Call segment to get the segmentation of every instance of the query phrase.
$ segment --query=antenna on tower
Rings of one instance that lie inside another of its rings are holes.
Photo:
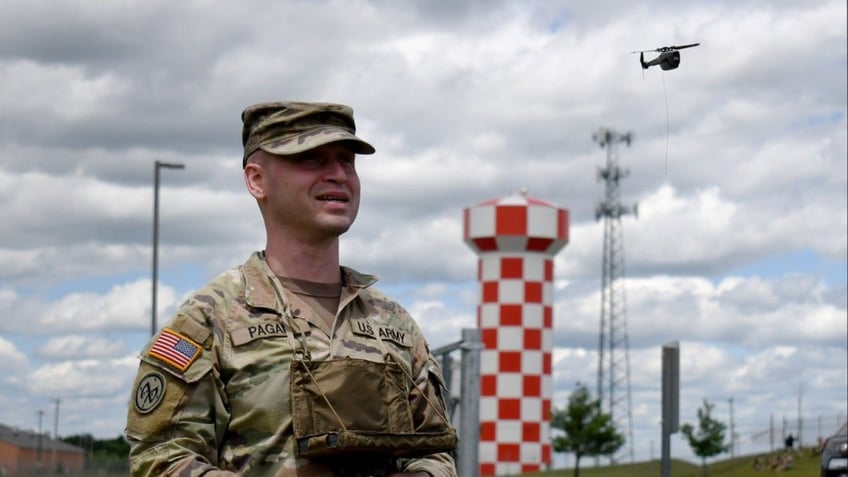
[[[607,153],[605,166],[597,169],[597,179],[605,181],[605,196],[595,207],[596,220],[604,219],[604,237],[602,267],[601,304],[598,355],[597,398],[619,431],[625,434],[627,443],[622,449],[629,452],[630,463],[634,461],[633,433],[631,405],[629,351],[626,317],[626,303],[624,289],[624,258],[621,216],[638,213],[638,205],[626,206],[620,203],[619,181],[629,175],[629,170],[619,168],[617,158],[618,144],[622,142],[629,146],[632,141],[632,133],[620,134],[612,130],[601,128],[591,136]],[[611,457],[613,463],[622,461],[620,454]]]

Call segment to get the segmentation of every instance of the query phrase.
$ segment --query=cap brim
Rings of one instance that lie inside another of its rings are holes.
[[[350,147],[352,151],[358,154],[371,154],[375,153],[375,149],[372,145],[349,132],[339,128],[323,128],[319,131],[312,131],[291,136],[284,139],[278,139],[265,144],[260,145],[259,148],[268,153],[279,155],[288,155],[300,153],[326,144],[337,142],[344,142]]]

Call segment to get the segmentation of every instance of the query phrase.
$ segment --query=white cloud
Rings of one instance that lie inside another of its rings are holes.
[[[124,393],[127,397],[138,363],[137,359],[129,357],[104,360],[81,360],[61,362],[42,366],[32,371],[32,377],[28,382],[29,390],[38,395],[45,396],[82,397],[111,396],[117,393]]]
[[[37,351],[42,358],[53,360],[65,360],[72,361],[89,359],[108,358],[118,355],[125,354],[125,345],[121,342],[110,338],[81,335],[71,335],[48,339]]]
[[[14,343],[0,336],[0,369],[9,372],[20,370],[26,367],[28,362],[27,356],[19,350],[17,348]]]
[[[127,90],[128,86],[112,73],[106,73],[89,77],[83,68],[65,65],[45,65],[33,61],[23,60],[0,65],[0,73],[5,79],[0,85],[0,96],[5,97],[4,106],[5,113],[20,116],[28,116],[37,124],[37,118],[47,115],[53,116],[64,122],[83,121],[89,116],[108,110],[110,101]],[[34,95],[30,93],[34,90],[38,90],[40,94]]]
[[[9,330],[36,335],[54,334],[68,332],[115,330],[141,330],[150,328],[151,290],[150,280],[139,280],[134,282],[114,286],[106,293],[78,292],[65,294],[59,301],[38,306],[39,298],[34,299],[15,297],[1,304],[10,317],[6,325]],[[174,289],[160,285],[157,298],[157,307],[159,311],[159,323],[163,322],[162,316],[167,312],[172,312],[177,304]],[[64,336],[62,343],[80,351],[84,343],[77,341],[79,337]],[[57,342],[48,344],[43,351],[48,355],[57,353]],[[10,312],[13,308],[17,311],[13,316]]]

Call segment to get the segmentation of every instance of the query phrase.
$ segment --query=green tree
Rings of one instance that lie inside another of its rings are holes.
[[[687,423],[681,426],[681,431],[688,441],[690,446],[695,454],[701,458],[702,475],[706,476],[709,473],[706,465],[706,459],[727,451],[730,447],[724,444],[726,425],[722,422],[716,419],[712,418],[711,413],[714,406],[705,399],[703,407],[698,409],[697,413],[698,419],[698,426],[697,430],[692,424]]]
[[[553,409],[551,415],[551,427],[563,431],[564,435],[555,436],[552,440],[552,446],[555,452],[572,452],[575,456],[575,467],[574,476],[579,477],[579,461],[584,456],[594,456],[611,455],[619,449],[625,442],[624,436],[617,431],[610,415],[602,412],[600,400],[593,399],[586,386],[578,382],[575,391],[570,395],[566,409],[562,410]]]
[[[90,469],[111,470],[124,470],[128,468],[129,443],[121,436],[110,439],[96,439],[91,434],[87,434],[74,435],[61,439],[70,444],[83,448],[86,456],[86,467]]]

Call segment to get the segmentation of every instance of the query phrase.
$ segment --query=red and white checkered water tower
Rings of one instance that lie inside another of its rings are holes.
[[[483,345],[480,364],[481,378],[479,463],[481,476],[516,474],[547,469],[551,462],[550,413],[552,404],[553,296],[554,256],[568,243],[568,212],[541,200],[530,198],[523,192],[499,199],[489,200],[464,210],[464,242],[478,254],[478,275],[481,297],[477,312],[477,319]]]

